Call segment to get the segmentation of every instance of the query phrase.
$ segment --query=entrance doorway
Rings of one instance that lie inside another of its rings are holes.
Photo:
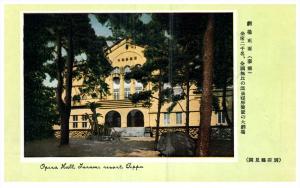
[[[144,127],[144,117],[143,113],[139,110],[133,110],[129,112],[127,116],[127,127]]]
[[[121,118],[120,113],[119,113],[116,111],[110,111],[106,114],[105,119],[105,124],[110,127],[121,127]]]

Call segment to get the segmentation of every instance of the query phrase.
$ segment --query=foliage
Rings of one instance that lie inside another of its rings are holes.
[[[81,96],[79,95],[74,95],[73,97],[73,101],[79,102],[81,100]]]
[[[102,14],[95,14],[95,15],[99,22],[110,28],[112,32],[112,36],[108,37],[107,40],[112,42],[115,43],[125,38],[131,38],[134,42],[139,44],[141,42],[139,42],[144,36],[145,26],[143,23],[140,19],[142,15],[141,13],[119,13],[121,14],[110,13],[108,14],[104,13]]]
[[[57,107],[59,114],[62,133],[61,144],[68,144],[68,134],[69,118],[71,109],[72,83],[75,79],[83,79],[83,86],[81,89],[81,95],[90,95],[99,97],[108,94],[108,86],[105,82],[105,77],[108,76],[112,68],[110,64],[105,57],[104,50],[106,47],[106,42],[103,38],[95,36],[95,31],[91,28],[90,21],[87,14],[28,14],[24,16],[26,20],[24,32],[25,38],[30,38],[34,43],[24,43],[29,46],[24,47],[24,60],[26,65],[30,62],[33,54],[32,50],[36,47],[45,53],[35,53],[36,61],[30,67],[35,74],[43,75],[48,72],[52,80],[57,80],[56,95]],[[86,55],[86,59],[76,59],[75,57],[82,54]],[[26,67],[24,70],[25,74],[30,74]],[[41,77],[41,80],[46,79]]]
[[[53,57],[51,53],[52,48],[46,45],[42,41],[49,37],[47,32],[42,31],[42,27],[44,24],[42,18],[29,15],[25,15],[24,20],[24,133],[25,141],[30,141],[32,140],[45,138],[53,136],[52,126],[58,123],[58,117],[56,111],[54,94],[54,90],[50,88],[43,85],[43,82],[46,77],[44,67],[42,63]]]

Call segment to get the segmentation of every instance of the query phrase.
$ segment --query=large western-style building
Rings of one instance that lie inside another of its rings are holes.
[[[148,85],[149,88],[143,88],[142,84],[135,80],[127,80],[124,75],[128,72],[130,72],[132,67],[137,66],[141,66],[146,62],[146,58],[144,56],[144,48],[140,46],[133,44],[130,39],[125,39],[118,42],[106,50],[106,56],[114,69],[106,79],[106,81],[109,85],[111,95],[96,99],[88,96],[83,97],[79,100],[73,100],[69,126],[70,130],[88,129],[90,127],[88,121],[85,117],[85,113],[92,114],[91,110],[85,105],[89,102],[95,102],[102,105],[96,111],[102,115],[97,119],[100,124],[106,124],[112,127],[120,127],[124,128],[129,127],[156,127],[157,101],[153,100],[153,104],[150,108],[146,108],[139,104],[134,104],[128,99],[129,95],[147,89],[151,89],[151,84]],[[172,112],[168,113],[167,109],[171,104],[165,104],[162,106],[160,124],[161,127],[179,126],[185,126],[185,112],[186,100],[181,100],[180,105],[176,105]],[[200,118],[200,112],[201,94],[194,94],[195,86],[192,86],[190,93],[190,126],[199,126]],[[221,125],[227,125],[222,111],[212,112],[211,124],[212,126]],[[230,117],[232,114],[232,88],[227,90],[227,100]],[[73,85],[72,95],[74,96],[80,94],[79,88],[82,86],[80,80],[74,82]],[[221,100],[222,92],[214,89],[214,95],[219,96]],[[53,127],[56,131],[61,128],[57,125]],[[181,92],[181,88],[176,88],[177,92]]]

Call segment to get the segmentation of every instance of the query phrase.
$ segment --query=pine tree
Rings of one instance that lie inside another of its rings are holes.
[[[51,55],[52,48],[45,44],[44,40],[51,40],[51,37],[47,31],[43,30],[44,25],[43,18],[28,14],[25,14],[24,19],[24,89],[24,135],[25,141],[31,141],[31,140],[47,138],[53,136],[53,132],[52,125],[58,122],[58,117],[56,111],[54,92],[52,88],[47,87],[43,83],[46,77],[45,73],[44,62],[54,57]]]
[[[105,82],[105,77],[111,72],[111,67],[104,54],[104,47],[106,47],[105,39],[97,37],[89,22],[90,21],[87,14],[36,14],[31,15],[31,19],[40,19],[43,24],[40,27],[41,33],[47,33],[49,37],[39,41],[43,45],[52,45],[50,53],[52,56],[51,60],[55,63],[48,63],[45,68],[47,73],[50,75],[52,80],[57,79],[56,94],[56,101],[60,119],[59,121],[61,126],[61,145],[65,145],[69,143],[69,119],[71,110],[72,92],[73,81],[76,79],[83,79],[83,85],[80,91],[82,95],[104,95],[108,93],[108,86]],[[81,54],[85,54],[87,58],[83,60],[78,60],[74,58]]]
[[[204,51],[203,56],[203,89],[201,102],[200,113],[200,127],[198,136],[196,154],[199,156],[208,156],[209,152],[210,127],[211,125],[212,103],[213,70],[214,56],[214,19],[214,14],[209,14],[208,18],[207,27],[204,35],[203,46]]]

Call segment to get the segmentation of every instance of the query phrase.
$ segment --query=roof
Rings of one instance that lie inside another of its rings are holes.
[[[125,40],[125,41],[129,40],[127,41],[131,42],[131,39],[127,38],[123,39],[120,39],[113,44],[113,45],[109,47],[104,50],[104,53],[108,53],[107,52],[112,50],[114,47],[118,45]]]

